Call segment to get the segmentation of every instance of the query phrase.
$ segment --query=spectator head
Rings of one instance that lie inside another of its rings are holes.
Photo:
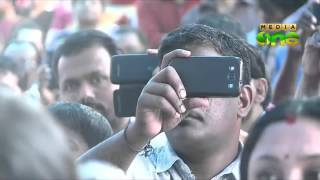
[[[5,18],[6,14],[8,11],[9,10],[14,10],[14,7],[11,1],[12,0],[1,0],[0,3],[0,20],[3,18]]]
[[[254,47],[251,47],[255,50],[253,54],[252,53],[253,57],[251,63],[251,72],[252,80],[255,81],[265,81],[261,83],[263,84],[257,85],[257,91],[261,91],[262,92],[257,92],[259,96],[259,93],[261,96],[258,101],[257,104],[260,104],[265,111],[271,101],[271,89],[269,88],[269,84],[270,84],[267,78],[265,66],[265,64],[262,58],[262,56],[258,49]],[[263,88],[260,90],[258,89]]]
[[[168,138],[174,149],[178,152],[184,153],[185,149],[190,148],[190,143],[196,143],[195,147],[197,152],[201,152],[212,153],[212,149],[217,149],[217,145],[222,148],[238,147],[241,121],[247,114],[252,102],[252,90],[250,84],[251,75],[250,74],[250,61],[251,56],[248,56],[249,52],[253,51],[251,47],[243,40],[219,30],[203,25],[190,25],[176,29],[169,33],[162,42],[159,49],[159,55],[162,59],[165,54],[177,49],[183,49],[191,51],[191,56],[233,56],[240,57],[243,63],[242,76],[243,83],[241,86],[240,97],[234,97],[190,98],[183,101],[187,111],[185,117],[179,125],[174,129],[167,133]],[[204,123],[193,124],[191,119],[196,117]],[[203,104],[204,108],[193,108],[194,104]],[[225,142],[231,146],[225,147]]]
[[[60,103],[49,106],[49,110],[58,121],[64,128],[67,131],[66,134],[70,134],[69,139],[70,146],[72,150],[76,155],[80,155],[89,149],[108,138],[113,134],[112,129],[109,123],[105,117],[93,109],[87,106],[79,104],[67,103]]]
[[[76,179],[74,163],[70,152],[67,146],[63,132],[57,124],[55,124],[53,119],[39,107],[34,106],[31,102],[24,101],[20,98],[12,96],[0,95],[0,147],[1,145],[0,154],[1,163],[0,170],[0,179]]]
[[[248,137],[242,153],[242,157],[240,165],[240,169],[241,179],[246,179],[250,180],[257,179],[281,179],[285,180],[298,179],[317,179],[319,173],[318,169],[320,161],[320,146],[319,142],[320,130],[320,98],[309,100],[297,100],[284,103],[268,112],[260,119],[257,122],[251,131]]]
[[[69,102],[80,103],[94,108],[107,118],[113,128],[119,123],[123,122],[120,118],[115,115],[113,104],[113,91],[119,87],[111,83],[110,78],[111,56],[118,54],[118,50],[112,39],[110,37],[99,31],[92,30],[90,31],[84,31],[73,34],[67,38],[63,44],[59,48],[54,59],[53,71],[58,82],[60,98],[62,101]]]
[[[142,53],[146,52],[147,46],[148,48],[146,37],[139,30],[129,27],[120,27],[115,33],[115,40],[117,45],[124,53],[129,54],[135,54]]]
[[[2,86],[6,86],[16,93],[19,94],[21,93],[21,90],[19,86],[19,82],[18,69],[17,71],[18,64],[9,58],[4,56],[0,56],[0,84],[1,82]]]
[[[227,0],[229,1],[221,0],[201,0],[200,4],[199,5],[199,9],[201,14],[216,12],[219,13],[230,14],[232,11],[236,6],[238,0]]]
[[[81,28],[82,27],[89,27],[96,26],[98,23],[100,19],[104,9],[104,1],[102,0],[72,0],[72,4],[74,15],[74,16],[77,20]]]
[[[259,52],[257,48],[253,47],[251,48],[254,49],[253,53],[250,53],[250,56],[252,56],[251,61],[251,74],[252,78],[250,82],[253,88],[253,101],[252,106],[248,114],[244,119],[243,122],[242,129],[246,131],[249,131],[254,123],[261,115],[267,108],[269,104],[271,101],[271,89],[270,84],[266,76],[265,64],[263,62],[261,53]]]
[[[19,84],[22,90],[27,90],[32,84],[36,79],[36,70],[38,66],[40,63],[39,54],[38,50],[34,44],[26,41],[11,41],[7,46],[4,51],[4,55],[12,59],[18,66],[17,71],[18,71],[19,79]]]
[[[227,33],[231,34],[236,35],[244,39],[246,38],[246,35],[241,24],[237,21],[235,20],[231,17],[227,15],[215,13],[210,13],[201,17],[197,22],[197,24],[201,24],[209,26],[226,32]]]
[[[19,22],[14,28],[11,36],[11,40],[21,41],[25,41],[30,42],[36,45],[36,46],[40,53],[43,49],[43,40],[44,36],[41,28],[37,23],[31,20],[24,20],[26,21]]]
[[[288,0],[280,0],[282,1],[274,0],[258,0],[258,4],[261,9],[262,9],[263,13],[263,18],[265,23],[279,23],[283,21],[283,19],[291,14],[295,11],[305,3],[308,1],[306,0],[294,0],[296,1]]]
[[[24,17],[30,17],[32,10],[34,7],[34,1],[36,0],[12,0],[13,5],[17,14]]]

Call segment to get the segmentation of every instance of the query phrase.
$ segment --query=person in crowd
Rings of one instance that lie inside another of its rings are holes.
[[[148,45],[147,39],[146,38],[142,32],[138,30],[131,27],[120,27],[119,29],[115,31],[114,36],[115,34],[114,38],[117,45],[125,54],[138,54],[145,53],[147,49]]]
[[[68,179],[72,180],[77,178],[75,166],[71,153],[68,148],[66,140],[62,130],[60,128],[54,121],[42,108],[35,106],[31,103],[13,95],[11,95],[0,90],[0,157],[1,161],[0,172],[0,179]]]
[[[59,103],[48,106],[48,109],[53,115],[60,124],[64,127],[65,133],[69,135],[68,137],[71,150],[77,158],[79,156],[89,149],[108,138],[113,134],[112,129],[107,119],[102,115],[93,109],[87,106],[81,104],[71,103]]]
[[[304,51],[304,46],[306,46],[306,40],[314,34],[317,30],[316,26],[317,26],[319,20],[317,19],[315,15],[318,12],[313,12],[313,6],[317,4],[315,0],[310,0],[288,17],[286,18],[284,22],[295,23],[297,24],[297,31],[299,34],[299,43],[297,46],[280,48],[277,52],[275,61],[276,61],[275,71],[277,79],[274,83],[274,96],[273,103],[277,104],[281,102],[294,97],[298,87],[301,82],[304,72],[303,68],[301,64]]]
[[[212,13],[209,13],[200,17],[195,23],[197,24],[201,24],[209,26],[214,28],[219,29],[227,33],[235,35],[240,37],[241,38],[246,39],[246,36],[244,30],[243,25],[230,16],[223,14],[211,12]]]
[[[81,1],[77,0],[72,0],[72,7],[75,19],[76,19],[77,24],[77,28],[81,30],[86,29],[96,29],[99,24],[99,21],[103,13],[104,7],[104,0],[85,0]]]
[[[320,98],[315,98],[313,99],[289,101],[281,104],[265,114],[262,118],[258,120],[248,137],[242,153],[241,163],[240,167],[241,179],[251,180],[264,179],[279,179],[284,180],[303,179],[308,180],[319,179],[320,155],[320,145],[318,139],[320,135]]]
[[[261,13],[255,0],[227,0],[229,1],[221,0],[200,0],[199,4],[195,6],[184,15],[181,21],[182,26],[183,25],[196,23],[200,18],[209,14],[214,13],[223,14],[231,16],[235,21],[239,21],[242,25],[246,34],[256,27],[261,20]]]
[[[46,41],[46,45],[47,51],[49,55],[56,51],[56,48],[69,36],[74,33],[79,31],[90,30],[98,30],[103,32],[111,36],[113,36],[114,31],[116,30],[118,26],[114,24],[110,25],[111,24],[105,25],[101,20],[104,14],[104,8],[106,4],[105,0],[71,0],[71,8],[73,20],[70,25],[62,29],[53,28],[48,32]]]
[[[12,30],[16,23],[17,23],[22,19],[16,14],[13,2],[10,0],[1,0],[0,5],[0,33],[5,43],[9,40]]]
[[[271,102],[272,96],[272,91],[269,80],[268,79],[266,74],[265,65],[262,59],[262,56],[260,52],[257,48],[253,47],[252,47],[254,50],[253,54],[253,58],[250,59],[251,67],[251,75],[252,77],[250,83],[252,85],[253,89],[253,101],[252,106],[247,116],[243,119],[242,124],[242,130],[249,132],[253,125],[260,116],[267,110],[268,110],[273,107]]]
[[[18,65],[18,64],[13,61],[9,58],[5,56],[1,55],[0,58],[0,84],[3,86],[5,86],[10,89],[17,94],[21,94],[21,90],[19,86],[19,74],[17,69]]]
[[[190,9],[200,1],[198,0],[172,0],[168,1],[164,0],[154,0],[150,1],[142,0],[138,0],[137,3],[138,22],[138,26],[141,30],[146,35],[149,44],[149,48],[158,48],[162,37],[167,33],[179,26],[182,16]]]
[[[16,68],[19,80],[19,85],[24,95],[32,99],[36,103],[41,103],[47,105],[55,102],[56,99],[54,93],[49,89],[50,71],[46,65],[40,65],[41,59],[41,54],[36,45],[32,42],[26,41],[12,40],[5,49],[4,55],[10,58],[13,62],[17,64]]]
[[[35,0],[12,0],[12,3],[15,9],[16,14],[24,18],[26,18],[30,17],[32,11],[34,7],[33,5],[34,5]]]
[[[34,44],[26,41],[11,41],[7,46],[4,51],[4,55],[12,59],[18,66],[19,84],[20,88],[24,91],[28,90],[36,80],[37,79],[37,75],[36,71],[39,64],[40,63],[39,54],[38,50]]]
[[[80,103],[91,107],[95,109],[107,118],[114,132],[117,132],[123,129],[130,120],[127,118],[120,118],[115,115],[113,100],[113,91],[119,87],[111,83],[110,78],[111,56],[118,54],[118,49],[112,39],[107,35],[102,32],[94,30],[89,31],[84,31],[73,34],[69,37],[66,40],[59,48],[55,56],[53,67],[53,71],[59,87],[60,98],[62,101]]]
[[[17,40],[18,41],[27,41],[32,43],[36,45],[41,60],[44,48],[43,40],[44,42],[44,35],[41,28],[35,21],[29,20],[22,20],[22,21],[15,25],[15,26],[12,31],[9,43],[11,41]]]
[[[319,86],[320,82],[320,65],[319,61],[320,53],[319,55],[320,45],[320,32],[318,31],[317,31],[307,40],[302,58],[303,73],[301,83],[298,88],[296,96],[299,97],[308,97],[319,96],[320,94]]]
[[[228,178],[239,179],[239,160],[242,146],[239,140],[241,121],[247,114],[252,104],[252,88],[250,84],[250,61],[252,49],[244,40],[204,25],[191,25],[179,28],[168,34],[161,44],[159,51],[159,56],[162,60],[161,65],[161,71],[154,75],[142,91],[138,101],[135,122],[131,123],[122,131],[97,146],[82,156],[81,160],[99,159],[109,161],[127,172],[129,176],[139,179],[195,179]],[[180,57],[187,57],[192,56],[236,56],[241,58],[243,62],[242,77],[243,82],[239,96],[232,98],[221,97],[211,98],[186,98],[186,91],[176,70],[168,65],[173,58]],[[147,145],[151,139],[151,145]]]
[[[252,85],[253,91],[253,101],[252,106],[247,116],[243,120],[241,129],[248,132],[253,124],[263,113],[267,108],[271,100],[272,91],[270,87],[269,82],[266,76],[265,65],[262,59],[262,56],[257,48],[252,47],[253,51],[251,60],[250,64],[251,78],[250,84]],[[241,28],[241,24],[233,19],[233,18],[226,15],[215,13],[210,13],[200,18],[197,22],[197,24],[203,24],[223,31],[227,33],[235,35],[241,38],[245,39],[245,31]]]

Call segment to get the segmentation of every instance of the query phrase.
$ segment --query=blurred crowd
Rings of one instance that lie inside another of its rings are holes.
[[[320,65],[320,1],[316,0],[0,0],[0,179],[181,179],[262,180],[320,180]],[[242,62],[240,92],[238,97],[225,97],[189,98],[182,82],[175,69],[167,64],[176,57],[186,58],[191,56],[239,56]],[[120,86],[111,82],[111,57],[120,54],[156,54],[161,60],[159,67],[140,94],[135,117],[118,117],[115,112],[113,92]],[[296,23],[299,36],[299,46],[259,46],[256,41],[260,23]]]

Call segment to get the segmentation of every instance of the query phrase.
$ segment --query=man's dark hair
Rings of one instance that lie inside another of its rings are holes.
[[[36,54],[36,60],[38,67],[41,63],[42,54],[40,50],[35,43],[28,41],[22,40],[18,40],[14,38],[12,39],[9,40],[11,41],[8,41],[4,49],[5,49],[4,52],[9,46],[13,45],[17,45],[16,46],[28,44],[29,45],[35,50]]]
[[[248,170],[250,157],[256,145],[266,129],[268,127],[273,124],[278,122],[282,122],[287,120],[287,118],[303,117],[307,117],[314,118],[320,124],[320,98],[315,99],[299,100],[293,100],[285,102],[274,108],[259,119],[251,130],[244,147],[240,164],[240,179],[248,179]]]
[[[242,74],[243,80],[243,84],[249,84],[251,79],[250,64],[252,55],[251,55],[254,51],[245,40],[243,40],[235,36],[216,29],[210,27],[205,25],[194,24],[192,25],[188,25],[177,29],[169,33],[162,41],[160,46],[158,54],[161,60],[164,55],[176,49],[184,49],[188,50],[197,47],[210,47],[223,56],[232,56],[241,57],[243,64]]]
[[[78,134],[87,144],[90,149],[99,143],[112,136],[113,132],[111,127],[107,119],[102,115],[93,109],[87,106],[81,104],[71,103],[60,103],[49,106],[49,110],[58,121],[61,124],[68,129]]]
[[[104,47],[107,52],[112,56],[118,54],[119,52],[118,48],[114,42],[111,37],[110,37],[106,34],[100,31],[94,30],[86,30],[88,31],[83,31],[77,32],[68,36],[65,40],[58,48],[54,55],[52,67],[55,80],[58,80],[58,65],[59,61],[62,56],[70,56],[75,55],[80,53],[84,50],[95,46],[100,46]]]
[[[0,91],[0,158],[1,162],[0,167],[0,179],[76,179],[74,160],[72,155],[69,149],[63,132],[50,116],[42,109],[31,102],[24,101],[19,97],[15,97],[14,95],[4,94]]]
[[[268,90],[267,90],[265,99],[261,104],[264,110],[266,109],[271,101],[272,95],[272,91],[269,79],[267,77],[266,73],[265,64],[262,58],[262,55],[259,49],[250,45],[254,50],[253,57],[249,59],[251,59],[251,77],[254,79],[264,78],[267,80],[268,86]]]
[[[230,34],[236,35],[244,39],[246,38],[246,35],[242,26],[242,24],[231,17],[227,15],[223,14],[215,13],[210,13],[202,16],[196,23],[197,24],[201,24],[209,26],[226,32]]]

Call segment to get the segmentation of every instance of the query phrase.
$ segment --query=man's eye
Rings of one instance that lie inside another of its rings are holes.
[[[304,173],[304,179],[309,180],[320,180],[320,169],[318,170],[311,170]]]
[[[93,76],[92,78],[91,76],[90,83],[93,85],[100,85],[106,81],[107,81],[107,78],[106,78],[102,76]]]
[[[63,89],[65,90],[63,91],[71,91],[75,90],[79,88],[79,83],[75,82],[69,82],[65,84]]]
[[[92,84],[97,85],[101,83],[102,79],[101,77],[97,76],[91,78],[91,82]]]

